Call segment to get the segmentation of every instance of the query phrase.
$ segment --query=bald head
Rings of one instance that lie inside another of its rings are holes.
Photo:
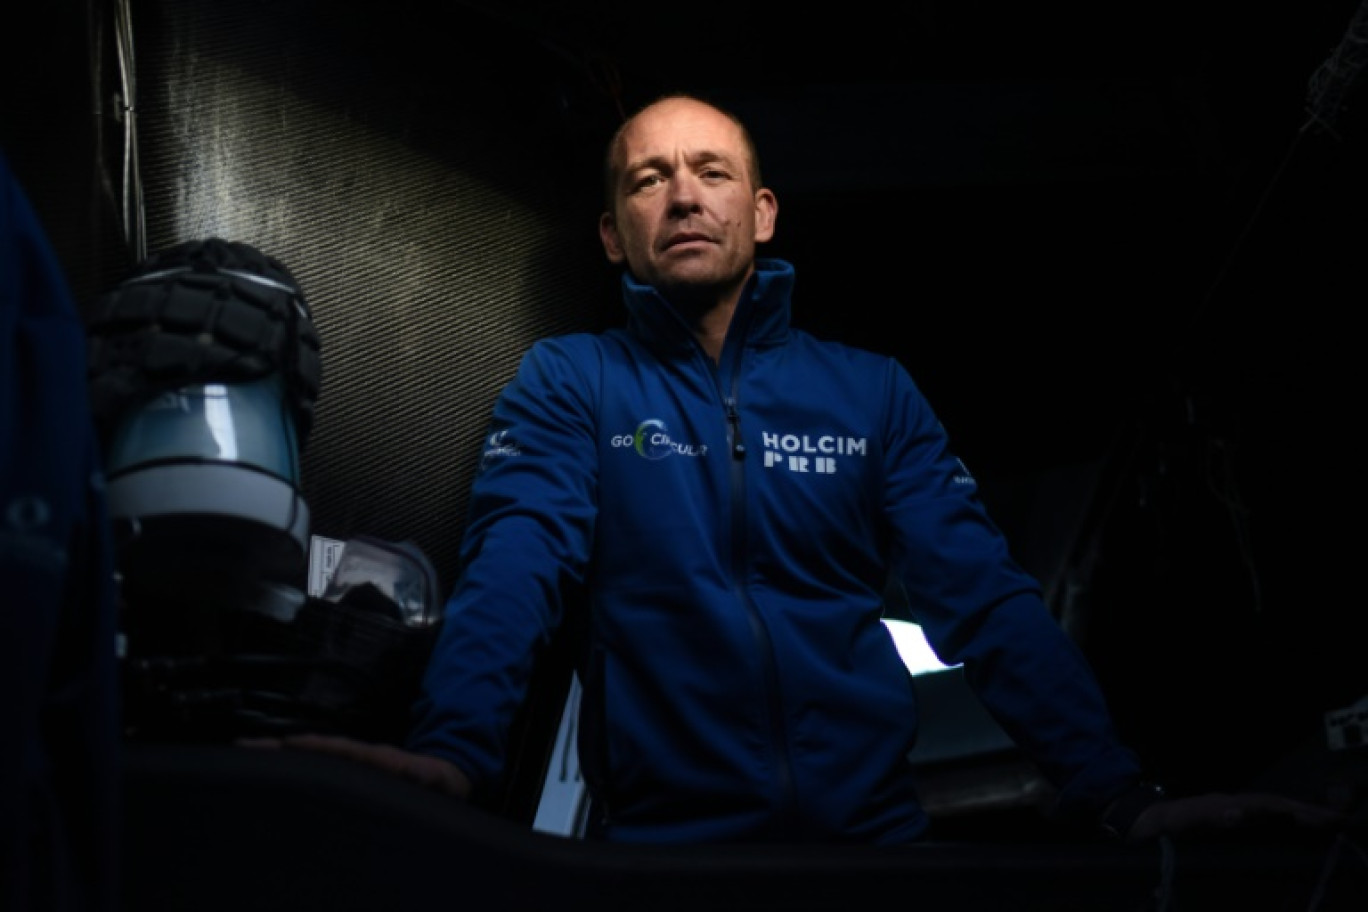
[[[753,268],[757,245],[772,238],[777,212],[775,195],[761,185],[753,140],[735,115],[692,96],[670,95],[649,104],[623,124],[610,144],[606,162],[608,201],[598,228],[609,261],[624,265],[640,281],[656,288],[678,307],[728,318]]]
[[[687,108],[704,109],[723,116],[735,127],[746,156],[746,172],[753,188],[758,189],[764,185],[757,151],[753,139],[745,125],[739,118],[728,110],[687,93],[671,93],[657,98],[639,109],[619,126],[608,143],[604,160],[603,172],[605,209],[612,213],[615,209],[619,178],[624,167],[623,157],[624,137],[643,116],[672,115]]]

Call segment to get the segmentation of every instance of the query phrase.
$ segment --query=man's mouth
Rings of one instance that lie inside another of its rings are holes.
[[[681,234],[670,238],[664,246],[663,250],[671,250],[686,245],[706,243],[711,243],[711,239],[705,235],[697,234]]]

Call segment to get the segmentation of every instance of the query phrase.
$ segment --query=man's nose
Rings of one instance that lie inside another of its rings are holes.
[[[682,215],[698,211],[700,203],[700,183],[697,177],[684,171],[680,171],[669,181],[669,200],[671,212]]]

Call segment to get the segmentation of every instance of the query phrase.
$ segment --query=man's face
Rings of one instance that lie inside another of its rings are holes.
[[[752,186],[746,143],[738,127],[723,113],[693,100],[669,99],[644,110],[627,127],[615,153],[618,178],[614,193],[615,211],[600,218],[600,235],[610,262],[625,263],[638,280],[662,289],[739,288],[752,272],[756,245],[772,237],[777,206],[772,192]]]

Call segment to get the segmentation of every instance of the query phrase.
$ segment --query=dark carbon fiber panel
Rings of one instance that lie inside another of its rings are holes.
[[[189,239],[219,237],[249,244],[285,263],[304,290],[322,340],[323,376],[314,429],[303,457],[303,484],[315,534],[344,539],[357,534],[415,541],[435,561],[445,592],[452,585],[470,481],[489,406],[534,337],[595,326],[615,317],[615,292],[594,231],[598,205],[597,155],[615,108],[606,98],[576,109],[577,77],[529,40],[469,13],[431,22],[416,21],[418,4],[334,5],[310,2],[241,4],[181,0],[135,5],[141,147],[150,253]]]

